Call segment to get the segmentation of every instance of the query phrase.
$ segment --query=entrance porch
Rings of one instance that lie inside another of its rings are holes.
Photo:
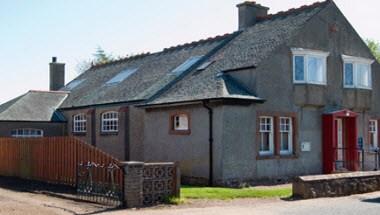
[[[323,160],[323,172],[326,174],[337,172],[356,171],[360,170],[360,154],[361,150],[358,146],[358,131],[357,120],[358,114],[349,110],[341,110],[323,114],[322,120]]]

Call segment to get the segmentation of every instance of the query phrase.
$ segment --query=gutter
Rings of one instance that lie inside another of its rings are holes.
[[[207,109],[208,110],[209,118],[209,180],[208,184],[211,188],[213,185],[214,178],[213,169],[214,171],[213,164],[213,110],[208,104],[210,103],[207,101],[203,101],[203,107]]]
[[[144,99],[140,99],[136,100],[126,101],[115,102],[105,103],[95,104],[79,106],[63,107],[58,108],[57,110],[65,110],[63,111],[70,110],[84,109],[91,108],[104,107],[118,105],[134,105],[139,103],[145,101]]]

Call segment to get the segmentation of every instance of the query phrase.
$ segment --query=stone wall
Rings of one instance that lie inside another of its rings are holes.
[[[374,171],[372,172],[360,172],[348,173],[325,175],[307,176],[297,177],[293,184],[293,196],[302,198],[307,199],[311,198],[328,197],[334,197],[371,192],[378,191],[380,190],[380,171]]]

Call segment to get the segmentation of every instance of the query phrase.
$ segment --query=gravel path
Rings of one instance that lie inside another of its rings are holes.
[[[6,189],[0,188],[0,215],[52,215],[85,214],[98,213],[103,211],[108,210],[108,208],[100,205],[88,203],[80,202],[59,198],[57,198],[42,194],[37,194],[25,192],[12,191]]]

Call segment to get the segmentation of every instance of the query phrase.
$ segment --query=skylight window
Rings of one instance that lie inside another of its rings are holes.
[[[216,61],[208,61],[204,63],[197,68],[197,71],[201,71],[204,70]]]
[[[199,61],[203,56],[193,56],[188,59],[183,63],[173,70],[172,73],[177,74],[175,75],[179,75],[187,70]]]
[[[117,84],[123,81],[129,77],[130,76],[137,71],[137,68],[132,68],[134,69],[126,69],[122,71],[108,81],[107,80],[106,85],[112,85]]]
[[[72,90],[81,84],[85,79],[77,79],[79,80],[74,80],[72,81],[68,84],[67,84],[65,88],[68,90]]]

